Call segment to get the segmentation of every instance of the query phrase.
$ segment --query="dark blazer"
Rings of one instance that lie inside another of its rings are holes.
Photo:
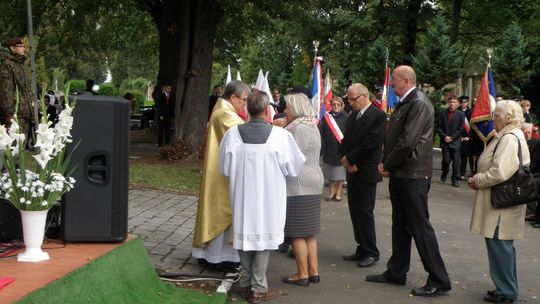
[[[341,166],[340,160],[342,156],[340,150],[339,143],[333,134],[325,118],[323,118],[319,124],[321,135],[322,144],[321,147],[321,153],[323,156],[323,163],[333,166]],[[346,112],[342,111],[337,113],[330,112],[329,115],[333,115],[334,118],[340,129],[343,135],[346,131],[346,127],[349,115]]]
[[[156,104],[156,109],[158,117],[161,116],[170,119],[174,117],[175,105],[175,94],[171,93],[169,97],[169,101],[167,103],[166,94],[162,93],[158,95],[158,96]]]
[[[446,145],[452,148],[461,148],[461,138],[463,134],[464,130],[464,122],[465,114],[463,111],[456,109],[453,114],[451,121],[448,120],[448,109],[443,109],[439,112],[438,121],[437,132],[440,138],[441,146]],[[446,136],[450,136],[453,140],[452,142],[448,144],[443,141]]]
[[[432,174],[433,160],[433,142],[434,120],[434,112],[432,104],[428,97],[416,87],[404,100],[398,103],[393,112],[391,117],[390,124],[385,140],[384,153],[384,168],[391,173],[391,177],[401,178],[416,179],[431,178]]]
[[[540,172],[540,140],[533,138],[532,138],[527,142],[530,154],[530,169],[533,174],[539,174]]]
[[[350,164],[357,166],[359,172],[347,174],[348,180],[367,183],[376,183],[382,181],[382,178],[378,172],[377,167],[381,160],[382,146],[384,138],[386,115],[383,111],[370,104],[362,116],[357,120],[357,111],[353,111],[348,120],[344,137],[342,141],[341,150],[342,155],[346,156]]]
[[[461,149],[460,151],[462,156],[472,156],[473,154],[472,146],[471,133],[475,132],[471,127],[469,132],[466,131],[465,127],[463,127],[463,130],[462,137],[469,137],[469,141],[462,141],[461,145]],[[469,126],[470,124],[470,120],[472,112],[468,107],[465,111],[460,108],[457,109],[459,110],[465,114],[465,120],[466,118],[469,122]]]

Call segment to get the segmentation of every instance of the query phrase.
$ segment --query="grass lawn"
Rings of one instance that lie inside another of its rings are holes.
[[[168,191],[180,192],[198,195],[200,184],[200,170],[199,165],[194,163],[174,162],[155,160],[139,160],[130,162],[130,188],[147,188]]]

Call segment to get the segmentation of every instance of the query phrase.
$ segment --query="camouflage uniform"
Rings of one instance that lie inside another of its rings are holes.
[[[17,117],[19,121],[21,132],[27,136],[30,123],[32,116],[32,107],[33,95],[31,91],[30,74],[29,68],[25,63],[25,57],[6,52],[2,57],[2,61],[0,67],[0,109],[2,113],[2,123],[9,127],[8,119],[14,117],[16,106],[16,87],[18,87],[19,93],[19,103],[17,111]]]

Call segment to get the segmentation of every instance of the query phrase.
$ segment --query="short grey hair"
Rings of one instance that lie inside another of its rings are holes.
[[[224,99],[231,99],[229,98],[233,95],[240,97],[244,92],[251,93],[251,89],[248,85],[241,81],[235,80],[230,82],[229,82],[226,87],[223,96]]]
[[[533,124],[525,122],[523,124],[522,122],[521,128],[522,130],[531,129],[533,128]]]
[[[287,94],[284,98],[286,102],[286,106],[291,112],[294,117],[302,117],[307,116],[312,117],[316,117],[317,113],[315,109],[312,105],[310,101],[305,94],[301,93],[296,93],[294,94]]]
[[[266,108],[269,104],[269,98],[268,96],[265,92],[259,91],[255,92],[254,92],[248,96],[247,103],[247,109],[250,116],[256,116],[260,114],[265,111]]]
[[[520,127],[524,120],[523,113],[521,106],[517,102],[513,100],[502,100],[497,102],[496,107],[502,110],[504,118],[507,124],[514,124]]]

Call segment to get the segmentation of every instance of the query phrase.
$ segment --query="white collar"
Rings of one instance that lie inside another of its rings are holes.
[[[360,110],[361,115],[363,115],[368,108],[371,104],[371,101],[367,106],[361,109]]]
[[[417,86],[413,86],[413,87],[408,90],[408,91],[404,93],[402,97],[400,98],[399,102],[402,102],[416,87]]]

